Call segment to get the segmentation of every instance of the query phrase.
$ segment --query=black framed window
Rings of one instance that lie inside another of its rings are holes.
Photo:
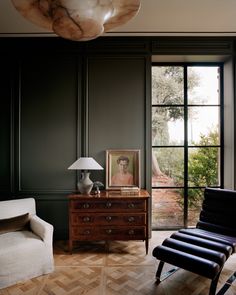
[[[223,174],[223,94],[223,65],[219,63],[205,63],[201,64],[189,63],[173,64],[153,63],[152,68],[152,168],[153,172],[152,181],[152,224],[153,228],[174,228],[192,226],[196,225],[202,201],[203,191],[206,186],[215,187],[223,187],[224,183]]]

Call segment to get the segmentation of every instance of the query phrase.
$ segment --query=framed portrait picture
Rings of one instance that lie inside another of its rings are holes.
[[[140,187],[140,150],[135,150],[132,149],[128,150],[106,150],[106,189],[120,189],[123,187]]]

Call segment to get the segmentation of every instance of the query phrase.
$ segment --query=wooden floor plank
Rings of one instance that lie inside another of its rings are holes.
[[[32,279],[1,290],[0,295],[63,295],[67,294],[72,295],[151,295],[208,295],[210,283],[210,280],[184,270],[180,269],[170,277],[159,284],[155,283],[155,273],[157,268],[158,262],[152,255],[152,251],[155,246],[161,244],[164,239],[170,236],[172,232],[161,231],[153,232],[148,255],[145,254],[145,247],[143,242],[137,241],[119,242],[110,242],[108,251],[103,242],[97,243],[76,243],[72,256],[68,251],[68,245],[66,241],[57,241],[54,246],[55,272],[51,274]],[[220,278],[217,290],[219,290],[223,284],[236,269],[236,255],[230,258],[226,263]],[[236,282],[234,281],[232,285],[224,295],[236,295]],[[172,266],[165,264],[164,271],[172,267]]]

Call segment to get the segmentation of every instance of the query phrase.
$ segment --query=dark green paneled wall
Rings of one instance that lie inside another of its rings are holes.
[[[76,189],[76,172],[67,170],[68,166],[81,155],[93,156],[105,169],[105,149],[141,149],[141,186],[150,189],[151,175],[151,61],[152,54],[225,54],[234,57],[234,38],[169,38],[165,37],[113,38],[108,37],[86,42],[73,42],[57,38],[0,38],[1,67],[0,82],[1,105],[0,112],[0,199],[34,196],[37,201],[37,211],[39,216],[53,224],[55,228],[54,238],[68,238],[68,212],[67,195]],[[92,178],[105,181],[105,170],[92,172]]]
[[[146,98],[146,82],[145,75],[146,59],[137,57],[109,57],[92,58],[88,58],[88,151],[90,155],[94,157],[105,167],[105,150],[110,149],[141,149],[141,167],[143,167],[141,177],[142,181],[141,185],[145,188],[145,139],[146,127],[145,120]],[[96,170],[94,174],[96,178]],[[99,172],[97,174],[99,178]],[[105,180],[103,176],[104,184]]]
[[[145,144],[146,126],[146,102],[147,98],[146,81],[147,57],[123,53],[108,56],[94,54],[93,49],[89,48],[90,54],[80,48],[75,52],[74,48],[60,49],[51,48],[51,41],[48,51],[43,45],[32,54],[32,44],[28,44],[31,50],[19,53],[12,66],[8,67],[6,62],[7,75],[3,75],[1,92],[4,97],[1,120],[1,155],[2,159],[1,172],[1,199],[32,196],[37,199],[37,214],[55,226],[55,238],[66,238],[68,234],[68,210],[67,195],[75,191],[77,179],[76,172],[67,169],[79,156],[86,155],[92,156],[105,167],[105,149],[135,148],[141,150],[142,187],[146,187],[145,169],[146,161],[146,148]],[[93,172],[92,179],[102,180],[105,184],[105,170]],[[12,60],[9,54],[8,61]]]

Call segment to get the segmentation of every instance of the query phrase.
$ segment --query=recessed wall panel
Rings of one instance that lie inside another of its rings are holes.
[[[28,58],[24,60],[21,65],[21,88],[19,102],[19,188],[20,191],[58,191],[72,189],[75,187],[75,174],[67,169],[72,162],[76,159],[77,123],[77,101],[78,97],[77,76],[77,60],[73,56],[53,55],[47,55],[46,57],[34,58]]]
[[[0,62],[1,66],[0,75],[1,102],[0,103],[0,192],[10,192],[11,190],[11,131],[11,115],[12,93],[11,83],[12,83],[11,67],[9,67],[9,61],[1,59]]]
[[[88,125],[89,135],[88,146],[89,154],[97,159],[101,165],[105,168],[105,152],[108,149],[141,149],[141,183],[144,184],[144,175],[145,167],[144,163],[145,141],[145,58],[138,58],[114,57],[106,58],[98,57],[96,58],[89,58],[88,63]],[[102,171],[93,171],[93,178],[99,178],[105,181],[105,169]]]

